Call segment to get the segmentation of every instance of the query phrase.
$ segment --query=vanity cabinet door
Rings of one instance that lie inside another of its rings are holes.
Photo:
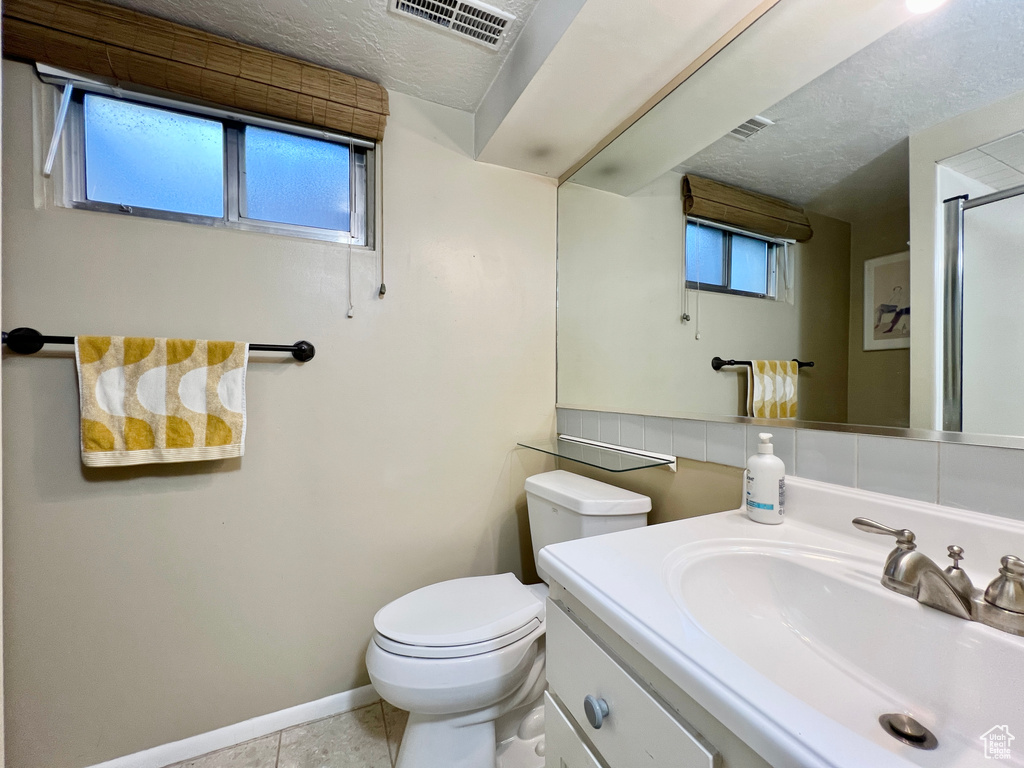
[[[713,768],[718,753],[693,729],[660,703],[564,612],[549,601],[547,616],[547,672],[550,689],[564,705],[572,719],[591,741],[603,761],[612,767],[647,768]],[[560,764],[548,762],[548,767],[561,768]],[[596,720],[601,727],[593,727]]]
[[[603,768],[597,759],[582,741],[557,703],[545,691],[545,768]]]

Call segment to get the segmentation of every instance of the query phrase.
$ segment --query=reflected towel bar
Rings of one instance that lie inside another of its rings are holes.
[[[16,328],[9,332],[2,332],[2,343],[13,352],[20,354],[32,354],[39,351],[46,344],[62,344],[73,345],[76,337],[70,336],[46,336],[31,328]],[[315,347],[309,341],[301,340],[291,345],[257,344],[249,344],[249,350],[256,351],[289,352],[297,360],[301,362],[312,360],[315,354]]]
[[[711,361],[712,368],[716,371],[720,371],[723,366],[752,366],[752,361],[748,360],[727,360],[716,356]],[[814,362],[805,362],[794,359],[792,360],[797,363],[798,368],[810,367],[814,367]]]

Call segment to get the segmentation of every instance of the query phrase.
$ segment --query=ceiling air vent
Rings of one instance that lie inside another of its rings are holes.
[[[729,135],[745,140],[767,127],[774,124],[772,121],[760,116],[755,116],[731,131]]]
[[[390,0],[389,7],[394,12],[412,17],[420,21],[446,30],[460,37],[469,39],[492,49],[498,49],[503,41],[505,31],[509,24],[515,20],[515,16],[479,2],[468,2],[464,0]]]

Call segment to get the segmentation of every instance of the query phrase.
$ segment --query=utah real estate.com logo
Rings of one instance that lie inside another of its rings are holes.
[[[984,755],[986,759],[1003,760],[1007,760],[1011,759],[1011,742],[1016,738],[1010,733],[1007,725],[999,725],[992,728],[980,737],[984,745]]]

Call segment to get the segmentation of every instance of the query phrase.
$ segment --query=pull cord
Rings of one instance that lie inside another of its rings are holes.
[[[383,299],[387,290],[385,282],[385,259],[384,248],[385,228],[384,224],[385,214],[385,204],[384,187],[385,183],[384,174],[384,148],[382,142],[379,146],[380,160],[380,230],[379,236],[380,254],[380,271],[381,281],[378,294],[379,299]]]
[[[689,294],[686,287],[688,263],[687,244],[687,240],[686,235],[688,223],[688,219],[684,211],[682,222],[681,264],[680,296],[681,320],[683,323],[691,321],[691,317],[689,313]]]
[[[701,338],[700,325],[700,304],[701,294],[700,287],[701,283],[700,279],[702,262],[701,255],[701,223],[698,219],[697,224],[697,242],[696,255],[698,267],[698,271],[696,283],[695,320],[695,333],[694,337],[698,342]]]

